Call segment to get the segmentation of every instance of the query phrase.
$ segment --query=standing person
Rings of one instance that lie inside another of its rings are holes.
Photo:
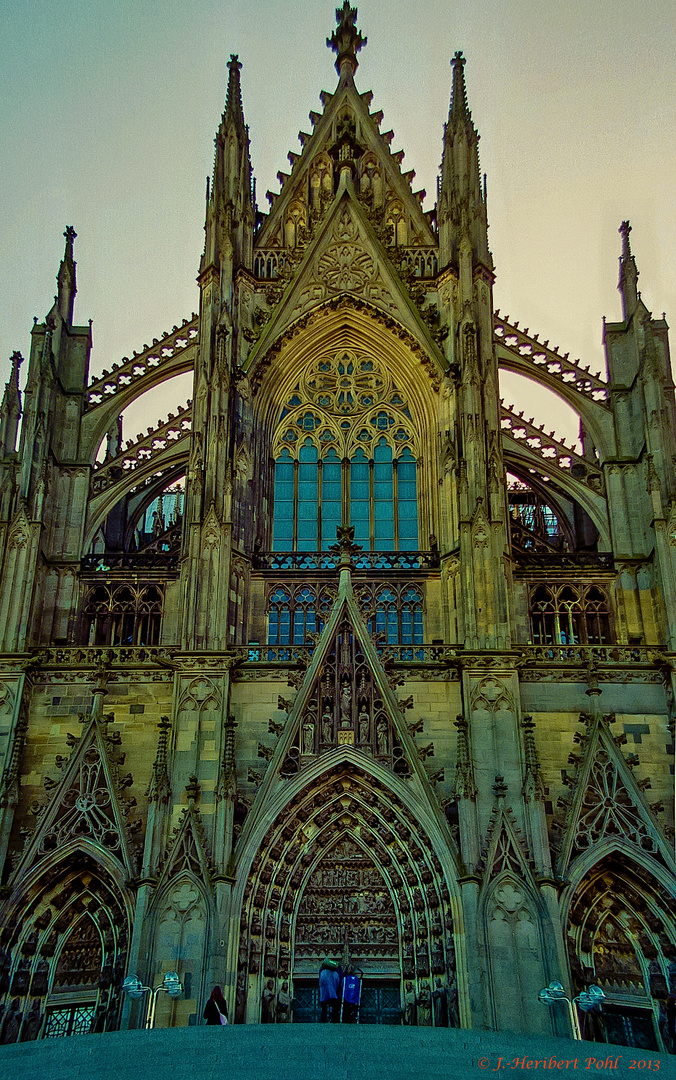
[[[343,981],[343,1014],[342,1018],[344,1023],[354,1023],[356,1022],[360,996],[360,981],[353,966],[349,965],[346,970]]]
[[[209,999],[206,1004],[203,1015],[206,1020],[207,1025],[226,1025],[228,1022],[228,1008],[227,1003],[222,993],[221,987],[218,985],[213,988]]]
[[[321,1009],[321,1023],[328,1022],[330,1011],[330,1019],[332,1023],[337,1023],[339,1019],[338,999],[341,983],[340,972],[336,961],[326,958],[321,965],[319,973],[319,986]]]

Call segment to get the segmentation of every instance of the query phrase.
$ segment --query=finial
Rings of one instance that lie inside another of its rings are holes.
[[[11,369],[11,374],[10,378],[18,383],[19,373],[19,369],[24,360],[24,359],[20,351],[15,351],[11,354],[10,361],[12,366]]]
[[[236,122],[244,124],[241,93],[240,74],[242,67],[237,54],[231,54],[230,59],[227,64],[229,74],[225,110],[225,115],[232,117]]]
[[[451,62],[453,69],[453,84],[450,111],[451,118],[465,118],[469,117],[469,112],[467,100],[464,72],[466,60],[461,50],[456,52]]]
[[[66,245],[64,258],[73,258],[73,242],[77,235],[74,228],[69,225],[64,232],[64,236],[66,240]]]
[[[367,42],[367,38],[362,36],[356,26],[357,9],[350,6],[349,0],[344,0],[343,7],[335,9],[337,28],[333,33],[331,37],[326,39],[327,47],[331,48],[337,55],[335,64],[337,72],[340,76],[344,65],[353,76],[358,64],[356,55]]]
[[[631,250],[629,236],[631,229],[630,221],[626,220],[621,223],[618,231],[622,238],[622,257],[625,258],[631,257]]]

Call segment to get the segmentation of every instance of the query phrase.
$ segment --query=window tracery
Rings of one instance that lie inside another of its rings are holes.
[[[539,585],[531,590],[530,609],[533,643],[541,645],[574,645],[581,644],[600,645],[610,643],[612,639],[609,600],[605,590],[596,584],[576,585]]]
[[[418,545],[416,440],[411,413],[401,392],[394,386],[388,372],[375,359],[344,350],[334,356],[322,358],[306,372],[287,399],[273,443],[275,470],[273,550],[324,551],[335,541],[336,527],[342,523],[355,526],[355,541],[368,550],[416,550]]]
[[[386,645],[419,645],[423,643],[423,595],[420,587],[409,583],[398,586],[387,584],[377,586],[359,582],[355,587],[355,596],[370,634],[377,634],[379,647]],[[281,646],[310,644],[314,635],[322,632],[337,594],[335,586],[329,585],[317,588],[304,584],[296,587],[277,585],[270,588],[267,607],[268,619],[268,645]]]
[[[163,586],[159,584],[130,585],[126,584],[97,584],[89,590],[84,600],[83,611],[86,622],[87,642],[91,645],[111,645],[150,646],[159,644],[163,604]]]

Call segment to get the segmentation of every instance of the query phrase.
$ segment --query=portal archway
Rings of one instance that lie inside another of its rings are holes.
[[[340,959],[347,944],[351,956],[372,979],[396,983],[401,1001],[406,988],[420,999],[419,1022],[432,1024],[431,996],[439,979],[455,1004],[457,903],[433,845],[419,819],[387,785],[349,761],[343,761],[311,780],[276,816],[260,844],[242,894],[235,1022],[257,1022],[261,1017],[261,1000],[264,987],[279,991],[283,983],[316,977],[321,958],[328,954]]]

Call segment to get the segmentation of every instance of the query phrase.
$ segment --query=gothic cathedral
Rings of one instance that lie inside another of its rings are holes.
[[[355,76],[364,39],[346,0],[327,45],[336,53],[337,86],[327,93],[266,212],[257,208],[236,56],[232,56],[207,201],[199,312],[93,379],[89,374],[91,327],[74,323],[74,229],[68,228],[54,307],[33,329],[25,390],[19,391],[19,353],[4,393],[0,431],[0,891],[0,1042],[143,1025],[143,1008],[121,992],[129,973],[153,988],[176,970],[184,994],[157,998],[157,1025],[199,1024],[211,987],[222,984],[234,1023],[305,1022],[317,1019],[317,973],[326,956],[363,972],[362,1020],[571,1036],[566,1003],[543,1007],[540,990],[558,980],[571,999],[597,985],[603,1006],[581,1016],[588,1039],[665,1050],[665,999],[676,991],[676,884],[672,829],[676,634],[676,418],[666,322],[653,317],[639,295],[628,221],[621,226],[621,320],[604,324],[605,372],[597,375],[494,309],[485,191],[460,52],[452,60],[452,90],[435,206],[429,211]],[[546,385],[580,415],[581,449],[575,450],[501,402],[497,383],[501,367]],[[122,440],[122,413],[140,396],[185,372],[194,372],[193,400],[134,439]]]

